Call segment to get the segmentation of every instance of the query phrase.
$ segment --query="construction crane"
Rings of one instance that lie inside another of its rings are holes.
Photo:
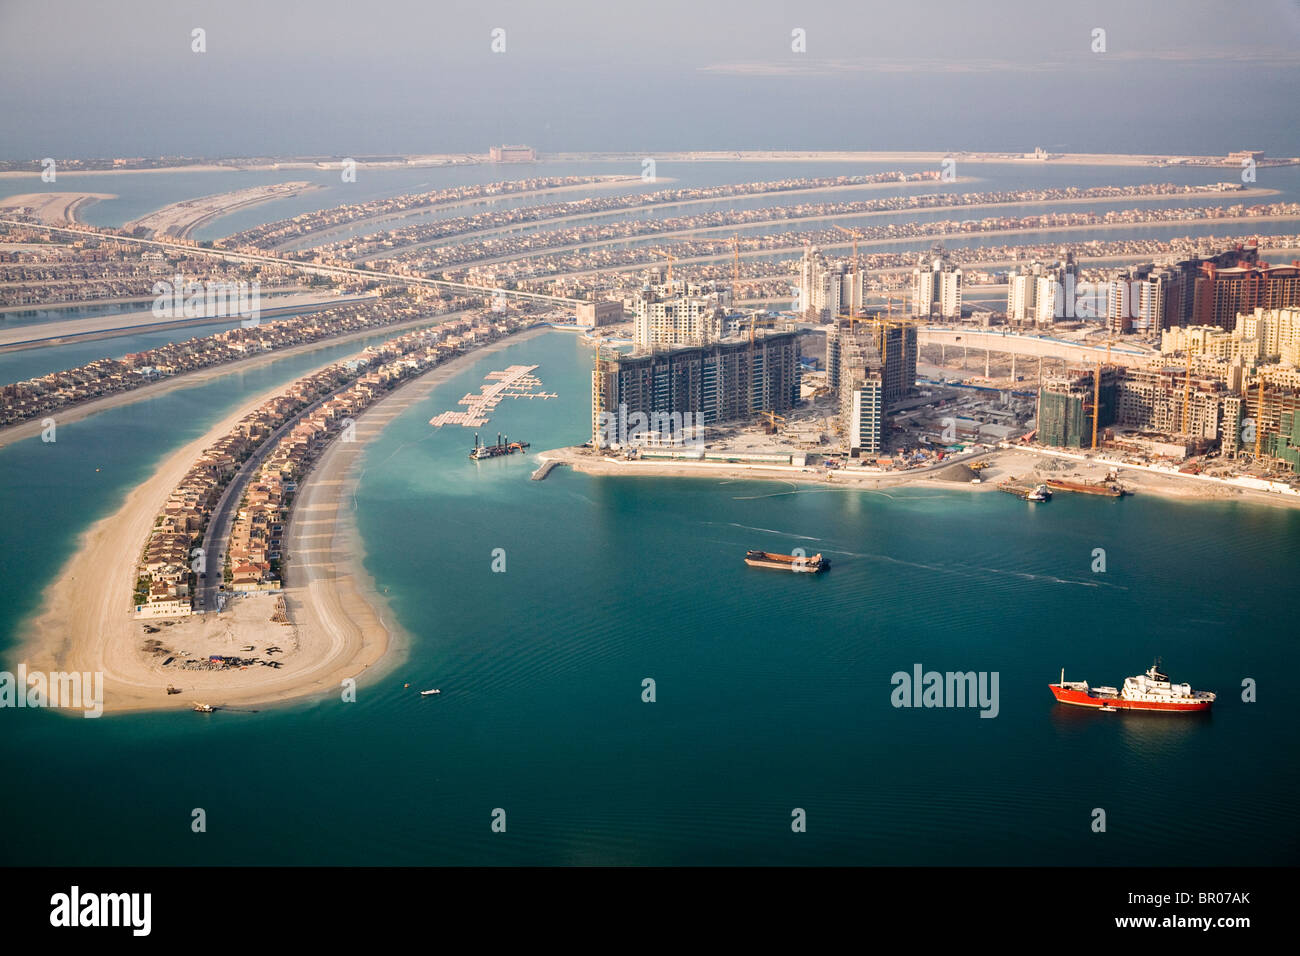
[[[1260,375],[1258,389],[1257,407],[1255,427],[1256,435],[1254,456],[1257,464],[1260,459],[1262,444],[1264,396],[1264,380],[1262,375]]]
[[[858,243],[859,238],[864,238],[858,230],[848,228],[835,224],[834,228],[852,237],[853,275],[850,297],[850,312],[859,312],[863,303],[859,302],[856,309],[852,301],[853,296],[861,296],[860,274],[859,270]]]
[[[769,434],[775,434],[778,430],[776,422],[786,423],[787,419],[768,409],[760,414],[766,421],[765,431]]]
[[[738,235],[735,235],[729,240],[733,247],[732,282],[732,306],[738,308],[739,258],[738,260],[739,240]],[[756,314],[751,313],[750,319],[749,342],[751,355],[755,344],[755,330]]]
[[[1189,425],[1190,395],[1190,384],[1192,372],[1192,358],[1194,342],[1189,339],[1187,345],[1187,367],[1183,399],[1182,434],[1189,434]]]
[[[1097,438],[1099,415],[1099,404],[1101,363],[1098,359],[1094,373],[1094,388],[1092,422],[1091,449],[1095,451],[1097,447]]]
[[[658,255],[666,258],[668,262],[667,269],[667,283],[671,291],[673,285],[673,263],[678,258],[671,253],[658,249],[651,249],[652,254]]]
[[[592,446],[597,451],[600,447],[600,439],[599,435],[601,424],[601,417],[603,409],[603,382],[600,374],[603,370],[604,363],[601,357],[601,348],[599,340],[597,340],[594,359],[594,376],[595,380],[593,390],[595,397]]]
[[[1094,374],[1094,387],[1092,435],[1091,449],[1095,451],[1097,447],[1097,437],[1099,413],[1100,376],[1101,370],[1101,363],[1099,359]],[[1108,337],[1106,343],[1106,364],[1109,368],[1111,347],[1113,339]]]

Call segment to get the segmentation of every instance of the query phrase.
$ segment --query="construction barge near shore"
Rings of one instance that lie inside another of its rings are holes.
[[[1046,502],[1051,500],[1052,492],[1047,484],[1021,485],[1008,482],[997,485],[999,490],[1013,495],[1026,501],[1035,502]]]
[[[496,444],[492,445],[481,444],[476,433],[475,438],[475,445],[469,454],[470,460],[479,460],[524,452],[531,445],[527,442],[509,442],[508,437],[498,433]]]
[[[1115,498],[1119,498],[1132,493],[1118,485],[1101,483],[1096,484],[1055,479],[1048,479],[1045,484],[1054,491],[1063,491]]]

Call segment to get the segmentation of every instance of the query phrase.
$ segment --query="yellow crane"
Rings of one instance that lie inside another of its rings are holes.
[[[604,362],[601,356],[601,345],[597,339],[594,358],[594,385],[595,405],[594,409],[592,447],[597,450],[601,447],[600,442],[601,417],[603,410],[603,394],[604,384],[601,375],[604,369]]]
[[[1192,371],[1192,356],[1195,344],[1189,337],[1187,344],[1187,369],[1186,373],[1183,399],[1182,434],[1189,434],[1190,386]]]
[[[1102,367],[1099,359],[1094,370],[1094,388],[1092,422],[1091,450],[1097,449],[1097,437],[1099,413],[1100,373]]]
[[[733,248],[732,281],[732,306],[739,309],[738,300],[739,264],[738,256],[739,244],[738,234],[734,236],[729,240]],[[751,313],[749,336],[749,342],[751,354],[755,343],[755,329],[756,315]]]
[[[666,258],[668,262],[667,269],[667,284],[671,290],[673,283],[673,263],[678,258],[671,253],[658,249],[651,249],[652,254],[658,255]]]
[[[759,413],[766,421],[766,429],[769,434],[775,434],[778,430],[776,422],[786,423],[787,419],[770,410]]]
[[[1257,407],[1255,427],[1256,435],[1254,456],[1257,464],[1260,459],[1262,443],[1264,395],[1264,380],[1262,375],[1259,376]]]
[[[1101,364],[1099,359],[1094,372],[1094,393],[1091,450],[1097,450],[1097,439],[1099,412],[1100,376]],[[1109,368],[1111,347],[1113,339],[1108,337],[1106,343],[1106,364]]]
[[[864,238],[860,231],[835,224],[834,228],[852,237],[853,277],[851,291],[850,312],[859,312],[863,303],[859,302],[856,309],[852,301],[853,296],[861,295],[860,290],[858,246],[858,238]]]

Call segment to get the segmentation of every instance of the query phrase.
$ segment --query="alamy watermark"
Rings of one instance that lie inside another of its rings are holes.
[[[242,327],[253,327],[260,323],[260,282],[231,282],[212,280],[205,282],[190,280],[178,274],[173,281],[161,280],[154,282],[151,292],[155,297],[152,309],[153,316],[161,319],[174,318],[195,318],[240,317]]]
[[[704,426],[697,412],[634,412],[629,414],[627,404],[620,404],[617,412],[601,411],[598,416],[598,435],[601,447],[670,447],[688,449],[702,449],[704,445]]]
[[[0,708],[65,708],[82,710],[85,718],[99,718],[103,712],[103,672],[28,672],[26,664],[19,664],[16,673],[0,670]]]
[[[891,693],[891,703],[896,708],[952,708],[979,707],[981,718],[995,718],[999,712],[999,672],[952,672],[924,671],[921,663],[915,663],[912,672],[896,671],[890,679],[895,688]]]

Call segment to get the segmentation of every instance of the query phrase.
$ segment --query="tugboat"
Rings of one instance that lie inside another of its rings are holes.
[[[1052,490],[1045,484],[1038,484],[1025,495],[1025,500],[1033,502],[1046,502],[1051,500],[1052,496]]]
[[[1143,675],[1125,678],[1122,689],[1106,686],[1090,687],[1087,682],[1065,682],[1062,668],[1060,683],[1048,685],[1058,702],[1078,706],[1091,707],[1101,710],[1131,710],[1188,713],[1209,711],[1217,696],[1214,692],[1194,691],[1187,683],[1175,684],[1159,670],[1160,662],[1159,658]]]
[[[806,573],[817,573],[827,571],[831,561],[820,554],[809,556],[797,556],[771,553],[763,551],[749,550],[744,561],[751,566]]]

